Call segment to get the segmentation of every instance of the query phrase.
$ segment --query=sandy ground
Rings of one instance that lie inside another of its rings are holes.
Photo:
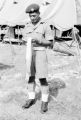
[[[49,84],[51,81],[54,89],[52,90],[54,91],[50,91],[51,94],[49,104],[49,109],[47,113],[43,114],[40,113],[41,101],[42,100],[38,99],[37,103],[34,105],[29,109],[24,110],[22,109],[22,105],[24,104],[27,99],[28,95],[27,94],[27,82],[25,79],[26,68],[25,63],[25,46],[21,46],[17,45],[10,46],[9,44],[4,44],[0,43],[0,120],[81,120],[81,70],[80,66],[81,62],[79,58],[80,57],[72,56],[64,56],[63,54],[55,53],[55,52],[51,50],[47,50],[48,62],[48,68],[49,72],[48,76],[48,80]]]

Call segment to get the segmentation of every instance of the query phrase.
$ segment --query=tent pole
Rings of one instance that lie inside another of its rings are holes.
[[[18,41],[19,39],[19,24],[18,26]]]
[[[16,54],[14,50],[14,47],[12,45],[10,34],[8,34],[9,41],[12,54],[12,62],[14,65],[14,57]]]
[[[19,40],[19,24],[18,27],[18,45],[20,45]]]

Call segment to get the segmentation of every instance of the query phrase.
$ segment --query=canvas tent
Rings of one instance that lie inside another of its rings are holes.
[[[81,7],[81,0],[78,0],[78,1]]]
[[[27,21],[29,21],[29,17],[28,16],[25,12],[26,9],[29,4],[33,3],[33,0],[0,0],[1,5],[0,6],[0,24],[8,24],[13,26],[19,24],[23,24]],[[40,5],[41,4],[40,0],[36,1],[38,0],[34,0],[34,2]],[[14,1],[17,1],[17,4],[14,4]]]
[[[13,0],[5,0],[3,2],[5,1],[5,5],[4,3],[3,7],[0,12],[0,24],[6,24],[13,25],[17,24],[21,22],[23,22],[23,21],[26,17],[26,15],[24,11],[25,11],[26,1],[24,0],[20,0],[18,4],[16,5],[17,4],[13,4]]]
[[[73,27],[74,24],[77,24],[77,19],[76,15],[77,17],[76,12],[76,7],[75,0],[57,0],[56,3],[52,2],[52,3],[44,13],[43,16],[46,20],[47,19],[52,23],[59,29],[62,31],[66,30]],[[51,14],[48,14],[48,10],[49,12]]]
[[[77,23],[80,24],[81,24],[81,0],[76,0],[76,4],[77,14]]]
[[[28,20],[29,22],[29,18],[28,16],[25,12],[26,7],[30,4],[32,3],[36,3],[39,4],[41,9],[40,8],[42,20],[49,21],[50,21],[51,24],[55,25],[58,29],[63,30],[63,31],[68,29],[72,27],[73,27],[74,24],[77,24],[76,11],[76,7],[75,0],[52,0],[51,1],[49,5],[46,6],[42,4],[46,1],[46,0],[41,1],[39,0],[15,0],[16,1],[19,3],[17,4],[13,4],[14,0],[5,0],[0,0],[1,5],[0,6],[0,24],[7,24],[13,26],[19,24],[23,24],[27,22]],[[47,0],[49,2],[50,0]]]

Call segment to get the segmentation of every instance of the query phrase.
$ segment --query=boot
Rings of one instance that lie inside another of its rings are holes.
[[[42,114],[48,111],[48,102],[43,102],[42,100],[41,108],[41,112]]]
[[[34,99],[30,99],[26,101],[26,103],[21,107],[25,109],[26,109],[30,107],[36,103],[36,100]]]

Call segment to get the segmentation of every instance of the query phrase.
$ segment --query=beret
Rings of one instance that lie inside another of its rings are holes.
[[[34,4],[29,5],[26,9],[26,13],[28,13],[39,12],[40,6],[39,5],[34,3]]]

